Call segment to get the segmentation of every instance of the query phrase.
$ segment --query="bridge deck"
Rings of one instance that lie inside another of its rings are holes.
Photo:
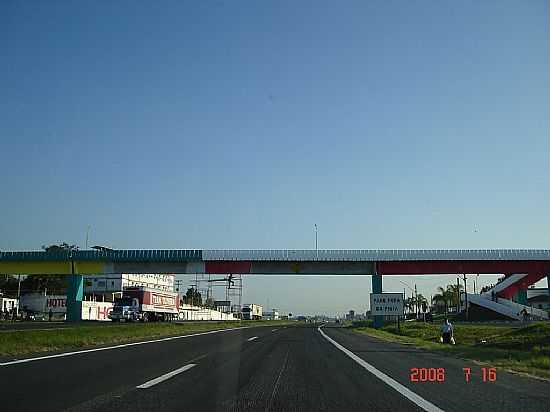
[[[550,250],[534,249],[493,249],[489,250],[267,250],[114,250],[92,251],[60,252],[29,251],[15,252],[0,252],[0,274],[71,274],[74,266],[75,273],[82,274],[136,273],[173,273],[190,274],[201,273],[224,274],[323,274],[330,275],[401,274],[516,273],[550,273]]]

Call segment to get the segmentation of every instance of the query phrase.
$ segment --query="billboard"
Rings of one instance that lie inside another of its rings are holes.
[[[371,316],[402,316],[404,312],[403,297],[402,293],[386,293],[378,294],[370,293],[370,300]]]
[[[86,301],[82,301],[82,320],[110,321],[111,320],[108,316],[111,311],[113,307],[113,303],[109,302],[102,302]]]
[[[66,313],[66,295],[48,295],[46,296],[42,293],[23,294],[20,299],[21,303],[21,310],[40,313],[48,313],[51,308],[52,313],[57,314]]]
[[[229,307],[231,306],[231,302],[226,300],[222,301],[215,301],[215,307]]]

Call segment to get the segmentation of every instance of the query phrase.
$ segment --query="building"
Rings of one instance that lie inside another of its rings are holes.
[[[11,312],[15,310],[17,312],[19,304],[17,303],[19,303],[18,299],[12,298],[3,297],[2,293],[1,295],[0,293],[0,312],[4,313],[9,312]]]
[[[280,320],[280,315],[278,310],[276,309],[272,309],[272,311],[263,312],[263,319],[270,320]]]
[[[43,293],[30,293],[26,294],[23,294],[20,299],[21,306],[21,310],[28,313],[46,315],[51,311],[56,318],[65,316],[66,310],[66,295],[47,295]]]
[[[84,276],[84,294],[89,300],[108,301],[113,301],[115,293],[120,293],[128,287],[144,287],[157,290],[170,292],[174,291],[175,275],[171,274],[113,274],[111,275],[96,276],[92,275]]]
[[[527,288],[527,299],[528,305],[534,308],[550,311],[550,297],[549,293],[548,288]]]
[[[346,314],[346,320],[354,320],[355,318],[355,312],[354,310],[350,310],[348,314]]]

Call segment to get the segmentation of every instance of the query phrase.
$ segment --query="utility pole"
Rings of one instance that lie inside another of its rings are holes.
[[[315,243],[316,257],[318,257],[318,229],[317,224],[314,225],[315,229]]]
[[[456,282],[456,296],[458,299],[456,302],[456,313],[458,317],[458,312],[460,312],[460,279],[457,275]]]
[[[86,250],[88,250],[88,246],[89,234],[91,226],[89,225],[87,226],[86,239],[86,245],[85,243]]]
[[[19,273],[18,278],[18,286],[17,299],[16,316],[19,317],[20,298],[21,286],[21,276]]]
[[[415,282],[415,286],[414,290],[415,292],[415,296],[416,314],[416,319],[418,319],[419,309],[418,301],[417,286]]]
[[[463,274],[464,285],[465,293],[464,291],[465,301],[465,308],[466,320],[469,320],[468,306],[467,293],[467,281],[466,274]]]
[[[175,280],[177,296],[178,302],[181,302],[181,296],[182,292],[180,290],[180,286],[183,281],[184,280],[178,279]]]

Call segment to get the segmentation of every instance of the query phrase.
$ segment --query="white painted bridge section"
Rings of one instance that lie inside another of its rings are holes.
[[[355,249],[345,250],[293,250],[289,249],[271,250],[207,250],[202,250],[202,260],[207,261],[368,261],[372,262],[379,261],[416,261],[459,260],[471,261],[476,260],[482,261],[491,260],[506,260],[510,261],[537,260],[550,260],[550,250],[544,249],[487,249],[465,250],[405,250],[401,249],[375,250],[359,250]]]

